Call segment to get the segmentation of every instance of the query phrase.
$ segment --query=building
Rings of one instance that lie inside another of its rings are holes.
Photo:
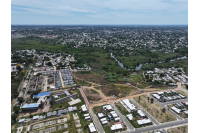
[[[32,104],[27,104],[23,105],[21,109],[23,110],[21,111],[30,110],[37,110],[38,109],[40,104],[36,103]]]
[[[150,119],[143,119],[141,120],[137,120],[138,125],[143,125],[150,124],[151,123]]]
[[[20,124],[25,122],[25,119],[19,119],[18,123]]]
[[[125,116],[129,119],[128,120],[132,121],[133,119],[133,115],[132,114],[129,114]]]
[[[141,117],[145,117],[144,113],[140,110],[137,110],[138,115]]]
[[[81,108],[82,112],[87,112],[87,109],[85,105],[82,105]]]
[[[40,93],[36,95],[33,95],[33,98],[38,98],[46,96],[48,99],[50,96],[51,92],[42,92],[44,93]]]
[[[124,129],[123,128],[121,124],[114,124],[116,125],[112,125],[111,128],[112,131]]]
[[[90,133],[94,133],[97,132],[97,131],[93,123],[91,123],[88,125],[90,132]]]
[[[134,111],[136,111],[136,107],[131,103],[130,102],[128,99],[124,99],[126,100],[122,100],[122,101],[131,112]]]

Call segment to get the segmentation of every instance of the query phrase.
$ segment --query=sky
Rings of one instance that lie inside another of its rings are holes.
[[[89,24],[94,25],[188,25],[188,0],[11,0],[11,25],[26,25],[30,24],[35,25],[81,25],[81,24],[85,25]]]

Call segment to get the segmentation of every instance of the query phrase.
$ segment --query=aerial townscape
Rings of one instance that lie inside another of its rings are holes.
[[[11,133],[18,133],[114,133],[118,132],[127,133],[188,133],[188,33],[187,26],[141,26],[133,25],[119,26],[115,25],[109,26],[103,25],[79,25],[75,26],[71,25],[62,26],[48,25],[24,25],[11,25]]]
[[[195,39],[199,40],[198,28],[199,24],[197,11],[199,4],[194,7],[195,13],[191,13],[195,18],[193,22],[198,25],[188,24],[188,0],[12,0],[9,4],[9,12],[3,9],[2,14],[7,18],[6,12],[11,14],[11,24],[3,20],[7,24],[2,24],[6,31],[2,31],[1,39],[6,39],[1,43],[2,49],[2,70],[2,85],[1,90],[2,106],[1,110],[4,111],[1,118],[2,126],[1,132],[6,133],[11,131],[11,133],[189,133],[199,133],[198,124],[199,119],[198,110],[199,85],[198,62],[199,44]],[[190,27],[194,26],[195,34],[190,34]],[[189,67],[189,56],[195,63]],[[189,55],[188,51],[189,47],[196,49]],[[8,81],[10,68],[11,62],[11,77]],[[189,101],[189,89],[192,95]],[[7,106],[12,111],[7,111]],[[5,121],[9,121],[9,124],[5,124]],[[11,115],[10,120],[6,117]],[[187,115],[190,110],[190,117]],[[4,49],[9,46],[9,50]],[[191,57],[193,53],[196,57]],[[3,37],[7,34],[8,38]],[[193,99],[195,101],[188,102]]]

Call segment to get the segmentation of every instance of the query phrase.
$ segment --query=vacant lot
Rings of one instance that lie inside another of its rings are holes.
[[[177,90],[177,92],[187,97],[188,97],[188,93],[181,90]]]
[[[89,74],[81,74],[80,72],[76,72],[78,73],[75,73],[75,76],[81,80],[85,81],[94,82],[92,83],[97,83],[101,84],[106,83],[105,76],[101,74],[96,72],[92,72]]]
[[[100,97],[98,92],[92,89],[86,88],[83,90],[87,98],[90,103],[93,103],[93,101],[97,101],[101,100],[101,97]]]
[[[147,111],[159,122],[162,123],[171,121],[175,121],[177,119],[174,116],[167,111],[166,110],[164,114],[162,111],[163,108],[155,102],[154,101],[152,104],[150,99],[148,103],[148,99],[146,95],[142,95],[141,97],[140,95],[140,99],[139,101],[139,97],[134,97],[134,100],[137,102]]]
[[[184,125],[186,126],[182,126],[173,128],[167,130],[167,132],[172,133],[188,133],[188,125]]]
[[[113,95],[119,98],[131,95],[136,92],[137,89],[129,86],[121,85],[112,85],[111,84],[103,86],[95,87],[100,90],[107,96],[113,96]]]

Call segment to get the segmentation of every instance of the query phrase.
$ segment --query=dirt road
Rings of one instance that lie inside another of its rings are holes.
[[[116,99],[113,97],[108,97],[104,95],[101,91],[96,89],[93,87],[87,87],[88,88],[93,89],[99,93],[102,99],[102,101],[101,99],[98,103],[92,104],[94,103],[89,103],[86,96],[85,95],[81,87],[80,89],[79,89],[85,101],[87,101],[86,104],[87,104],[89,108],[91,108],[95,106],[99,106],[105,104],[110,103],[110,104],[116,101],[118,101],[126,99],[131,99],[131,98],[143,95],[147,95],[151,93],[154,93],[162,91],[178,90],[179,90],[181,89],[180,84],[181,83],[177,83],[178,85],[179,86],[175,89],[160,90],[156,91],[149,92],[138,94],[125,97],[117,99]],[[85,85],[83,88],[85,87],[86,89],[86,87]]]

